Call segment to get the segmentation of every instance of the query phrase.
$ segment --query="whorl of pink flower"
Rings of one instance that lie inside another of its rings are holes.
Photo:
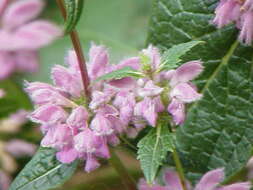
[[[76,56],[74,52],[70,51],[66,59],[67,67],[59,65],[54,66],[51,73],[54,85],[39,82],[27,83],[26,90],[37,108],[29,115],[31,120],[40,124],[44,137],[41,143],[42,146],[54,148],[58,151],[56,155],[59,160],[64,163],[69,163],[77,159],[81,159],[86,160],[85,169],[88,173],[100,166],[98,159],[110,157],[108,145],[114,146],[119,144],[119,135],[124,134],[130,137],[135,137],[147,124],[155,128],[159,118],[159,114],[166,111],[166,107],[168,107],[168,111],[172,116],[175,124],[178,125],[183,123],[185,116],[184,105],[200,99],[201,95],[196,90],[196,88],[190,81],[200,74],[204,70],[200,61],[193,61],[182,65],[178,69],[160,73],[158,72],[161,59],[158,49],[152,46],[142,52],[149,57],[152,77],[145,73],[141,65],[139,57],[135,57],[124,60],[117,65],[110,65],[107,49],[103,46],[97,46],[93,43],[89,53],[88,68],[89,77],[94,81],[99,77],[107,73],[127,66],[137,70],[143,74],[144,78],[136,80],[130,77],[115,80],[101,81],[92,83],[91,89],[91,96],[88,100],[84,95],[84,89],[81,82],[81,77]]]
[[[247,0],[243,2],[238,0],[220,0],[219,4],[216,9],[215,12],[215,19],[214,17],[213,23],[219,28],[221,28],[228,24],[232,23],[233,22],[235,23],[238,29],[240,29],[239,40],[249,45],[250,45],[253,39],[253,1],[251,0]]]
[[[32,72],[37,71],[39,59],[38,58],[38,49],[47,45],[57,38],[62,35],[62,31],[59,27],[52,23],[44,20],[34,20],[41,12],[44,7],[44,3],[43,0],[15,0],[17,1],[0,0],[0,20],[1,24],[0,31],[0,67],[3,68],[0,72],[0,79],[4,79],[14,72],[18,71],[25,72]]]
[[[74,52],[70,51],[66,59],[68,67],[57,65],[52,69],[52,78],[55,85],[51,85],[44,83],[37,82],[31,83],[26,82],[26,90],[37,107],[29,116],[31,120],[41,124],[41,129],[45,135],[41,143],[42,146],[56,148],[58,151],[56,155],[59,160],[64,163],[69,163],[77,159],[81,159],[86,160],[85,169],[88,173],[99,166],[98,158],[110,158],[108,144],[116,146],[119,142],[117,134],[124,132],[127,124],[122,121],[120,117],[120,113],[116,106],[113,106],[111,100],[116,92],[114,87],[101,83],[92,87],[92,94],[90,102],[83,96],[84,89],[81,82],[81,78],[77,60]],[[93,80],[104,74],[110,66],[108,62],[108,54],[106,48],[102,46],[97,46],[93,44],[90,50],[89,69],[89,73]]]
[[[190,189],[199,190],[248,190],[251,188],[251,184],[248,182],[243,182],[235,183],[228,185],[220,185],[220,184],[224,179],[224,173],[223,169],[216,169],[208,172],[204,175],[202,177],[199,182],[198,182],[194,188],[192,188],[188,181],[187,184],[187,189],[192,190]],[[163,180],[166,186],[162,186],[155,184],[153,186],[146,183],[144,179],[141,179],[138,186],[139,190],[171,190],[169,189],[176,190],[183,190],[178,174],[174,171],[170,169],[168,169],[164,171]]]

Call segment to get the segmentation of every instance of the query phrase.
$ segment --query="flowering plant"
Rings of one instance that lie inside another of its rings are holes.
[[[65,60],[65,66],[55,65],[50,72],[53,84],[25,81],[25,90],[34,104],[34,110],[29,116],[30,120],[39,125],[43,138],[38,151],[34,157],[20,173],[11,185],[10,189],[50,189],[66,181],[74,172],[80,162],[84,163],[84,171],[89,173],[94,171],[107,161],[116,169],[121,177],[126,189],[138,189],[142,190],[163,189],[186,190],[192,189],[201,190],[249,190],[251,185],[248,179],[241,174],[251,156],[253,140],[252,135],[253,96],[252,53],[251,48],[252,34],[252,1],[223,0],[219,1],[199,0],[190,0],[173,1],[159,0],[155,1],[148,39],[150,45],[132,57],[124,59],[117,64],[112,64],[109,58],[108,49],[104,46],[91,43],[87,64],[75,26],[81,17],[83,0],[56,0],[65,20],[65,34],[70,35],[74,50],[69,50]],[[113,150],[123,142],[130,144],[130,138],[136,141],[136,153],[145,179],[141,179],[137,185]],[[236,41],[238,28],[240,32],[239,37],[240,42]],[[164,169],[168,164],[170,169]]]

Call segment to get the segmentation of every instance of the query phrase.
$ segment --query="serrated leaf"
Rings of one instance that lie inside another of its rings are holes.
[[[103,80],[121,79],[126,77],[130,77],[139,78],[143,76],[144,75],[140,72],[131,68],[132,67],[124,67],[124,68],[117,70],[113,71],[102,76],[96,79],[95,82],[97,82]]]
[[[253,117],[253,79],[252,48],[241,45],[237,41],[238,31],[231,25],[222,29],[217,30],[210,22],[213,17],[214,9],[217,5],[217,0],[155,0],[152,19],[150,27],[149,42],[160,47],[164,50],[168,49],[174,45],[194,40],[199,40],[207,42],[201,46],[198,46],[184,57],[183,61],[187,61],[201,59],[204,63],[205,70],[201,76],[196,82],[203,95],[202,99],[191,106],[188,110],[188,115],[185,124],[177,129],[177,147],[184,162],[185,171],[203,174],[209,170],[221,167],[225,167],[226,176],[231,177],[243,167],[244,167],[251,155],[253,140],[253,129],[252,125]]]
[[[40,148],[32,159],[19,174],[13,182],[9,190],[46,190],[54,188],[63,183],[71,177],[77,167],[78,163],[77,161],[70,164],[63,164],[56,160],[55,155],[55,150],[48,148]]]
[[[162,57],[161,63],[159,67],[159,71],[166,70],[175,69],[181,61],[181,59],[180,58],[193,48],[195,46],[201,43],[205,43],[202,41],[192,41],[188,42],[172,46],[171,48],[164,52],[164,53]]]
[[[161,125],[163,126],[158,126],[158,127],[151,130],[148,134],[148,135],[141,139],[138,144],[138,155],[137,159],[139,159],[141,164],[141,167],[146,178],[147,182],[151,184],[154,180],[156,176],[156,175],[160,165],[161,166],[166,157],[166,156],[169,151],[173,151],[174,145],[174,136],[170,133],[167,125]]]
[[[67,34],[73,30],[77,24],[81,16],[83,10],[84,0],[64,0],[66,8],[67,16],[65,23],[65,33]]]

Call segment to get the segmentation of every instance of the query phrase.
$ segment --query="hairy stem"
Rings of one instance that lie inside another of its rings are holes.
[[[114,168],[120,176],[121,179],[126,189],[127,190],[137,190],[135,182],[129,174],[127,170],[115,152],[114,152],[111,147],[110,151],[111,155],[111,158],[109,160],[110,163]]]
[[[75,51],[77,56],[79,67],[82,79],[83,87],[84,85],[85,96],[89,98],[90,96],[89,86],[90,82],[87,69],[85,58],[83,53],[80,41],[78,34],[76,30],[74,30],[70,32],[70,37]],[[56,1],[61,12],[65,20],[66,20],[67,16],[67,14],[63,0],[56,0]]]
[[[182,184],[183,190],[187,190],[185,177],[184,174],[183,168],[177,152],[175,148],[174,151],[172,153],[173,157],[176,167],[180,180],[181,184]]]

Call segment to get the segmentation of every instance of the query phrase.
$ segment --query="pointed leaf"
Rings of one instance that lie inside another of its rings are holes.
[[[163,70],[167,70],[174,69],[180,65],[178,64],[182,61],[181,60],[180,58],[193,48],[195,46],[201,43],[203,43],[203,41],[189,41],[191,42],[184,43],[177,45],[172,46],[171,48],[164,52],[163,56],[162,57],[161,65],[159,67],[159,71]]]
[[[78,163],[77,161],[70,164],[63,164],[57,161],[55,157],[55,150],[48,148],[40,148],[32,159],[19,174],[11,185],[10,190],[46,190],[54,188],[63,183],[71,177],[77,167]]]
[[[121,79],[127,77],[131,77],[138,78],[143,76],[141,72],[138,71],[133,69],[130,67],[124,67],[124,68],[117,70],[113,71],[102,76],[96,79],[95,82],[97,82],[103,80],[104,80]]]
[[[150,131],[147,136],[140,140],[137,146],[138,146],[138,155],[137,159],[139,159],[141,163],[141,167],[144,173],[147,182],[151,184],[154,180],[156,176],[156,175],[160,165],[161,166],[166,157],[166,156],[169,151],[173,151],[174,145],[174,136],[170,133],[167,125],[163,125],[156,128],[155,128]]]

